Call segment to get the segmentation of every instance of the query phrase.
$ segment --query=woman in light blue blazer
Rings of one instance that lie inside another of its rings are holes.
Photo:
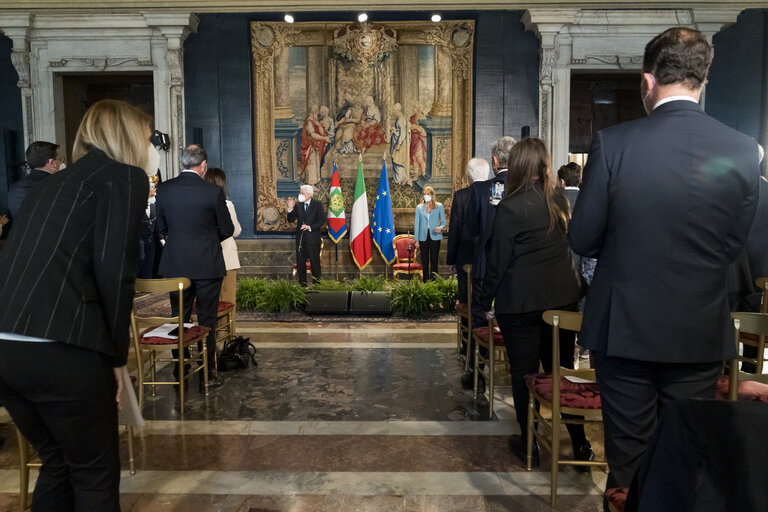
[[[446,227],[446,219],[443,205],[435,201],[434,189],[428,185],[424,190],[423,202],[417,206],[415,214],[415,223],[414,232],[416,248],[420,248],[421,260],[425,281],[432,279],[432,274],[438,274],[438,257],[440,249],[440,244],[443,237],[442,233]]]

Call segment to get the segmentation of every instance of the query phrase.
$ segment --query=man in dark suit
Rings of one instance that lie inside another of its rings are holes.
[[[207,155],[204,149],[197,145],[191,145],[181,151],[181,164],[184,169],[179,176],[157,186],[156,200],[157,231],[165,240],[158,272],[162,277],[185,277],[190,279],[192,285],[184,291],[184,317],[187,322],[191,317],[192,303],[195,298],[199,325],[210,328],[207,344],[209,371],[209,387],[218,387],[222,382],[213,372],[216,350],[215,326],[222,280],[226,271],[220,242],[233,235],[234,229],[223,192],[220,187],[207,182],[202,178],[207,169]],[[171,293],[172,314],[177,315],[178,298]]]
[[[758,149],[755,141],[707,116],[697,103],[711,62],[711,49],[701,32],[676,26],[655,37],[646,47],[640,91],[649,116],[598,132],[591,148],[578,201],[569,228],[569,242],[576,253],[599,260],[586,303],[579,343],[593,352],[605,426],[606,454],[611,472],[607,486],[630,486],[664,403],[683,398],[713,398],[723,362],[735,355],[725,282],[728,265],[742,252],[756,211],[758,193]]]
[[[474,182],[471,186],[472,194],[467,218],[468,222],[467,226],[469,233],[477,238],[477,242],[473,256],[472,280],[473,302],[471,306],[473,318],[473,326],[481,327],[488,324],[484,313],[491,309],[489,304],[481,304],[479,291],[486,273],[487,253],[489,242],[492,234],[495,215],[495,207],[503,195],[503,189],[507,176],[507,160],[510,152],[516,141],[512,137],[504,136],[494,142],[492,150],[492,161],[494,177],[488,180]],[[497,194],[493,196],[495,187]]]
[[[558,172],[558,186],[564,190],[568,198],[571,212],[572,212],[579,194],[579,187],[581,183],[581,166],[573,162],[568,163],[568,164],[561,166]]]
[[[296,253],[297,271],[299,282],[302,286],[306,286],[307,282],[306,273],[306,261],[309,259],[313,281],[319,280],[321,276],[320,250],[321,242],[321,230],[326,221],[324,209],[320,202],[312,199],[313,195],[313,187],[309,185],[303,185],[300,190],[298,209],[292,197],[287,200],[288,211],[287,216],[288,222],[297,222],[296,247]]]
[[[43,141],[37,141],[30,144],[26,151],[26,161],[31,171],[13,184],[8,190],[8,205],[12,220],[17,217],[24,201],[28,194],[43,180],[58,172],[63,164],[64,158],[58,151],[58,145]]]

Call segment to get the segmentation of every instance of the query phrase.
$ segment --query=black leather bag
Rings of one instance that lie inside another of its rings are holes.
[[[234,371],[249,368],[251,361],[255,367],[258,365],[255,356],[256,350],[255,346],[251,343],[249,338],[239,336],[226,342],[223,349],[217,359],[217,365],[218,371]]]

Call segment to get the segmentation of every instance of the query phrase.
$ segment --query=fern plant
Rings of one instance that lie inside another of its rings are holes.
[[[363,293],[385,291],[387,283],[385,278],[380,275],[364,275],[353,281],[351,287],[352,291],[363,292]]]
[[[437,274],[433,274],[433,280],[429,282],[432,283],[441,295],[441,299],[442,309],[449,312],[455,310],[455,306],[458,295],[458,282],[456,276],[451,276],[446,279]]]
[[[307,293],[305,289],[295,282],[282,279],[270,281],[264,290],[258,297],[256,306],[259,310],[270,313],[285,313],[292,309],[297,310],[304,306],[307,302]]]
[[[392,288],[390,296],[393,314],[401,316],[415,317],[438,308],[441,302],[441,295],[440,290],[433,284],[429,283],[422,283],[415,279],[406,281],[402,281]]]
[[[311,291],[349,291],[350,287],[348,283],[342,281],[338,281],[330,279],[319,279],[311,285]]]
[[[259,298],[268,286],[270,282],[265,278],[243,278],[238,281],[236,294],[237,308],[244,311],[251,311],[257,309]]]

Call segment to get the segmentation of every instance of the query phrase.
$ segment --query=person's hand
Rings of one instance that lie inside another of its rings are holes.
[[[495,318],[495,310],[489,310],[491,311],[487,311],[485,314],[486,319],[490,320]]]
[[[119,411],[122,407],[121,404],[123,388],[123,370],[124,366],[122,367],[113,368],[113,370],[117,385],[116,398],[116,402]]]
[[[306,224],[302,224],[301,228],[299,228],[303,231],[306,231],[310,229],[310,228],[311,227]]]
[[[415,247],[417,250],[420,246],[419,242],[417,239],[415,242]]]
[[[287,206],[289,211],[294,209],[295,205],[295,202],[294,198],[288,198],[286,202]]]
[[[435,232],[438,233],[442,233],[443,229],[442,226],[439,226],[435,228]]]
[[[9,218],[5,215],[0,215],[0,226],[4,226],[5,225],[9,222]]]

